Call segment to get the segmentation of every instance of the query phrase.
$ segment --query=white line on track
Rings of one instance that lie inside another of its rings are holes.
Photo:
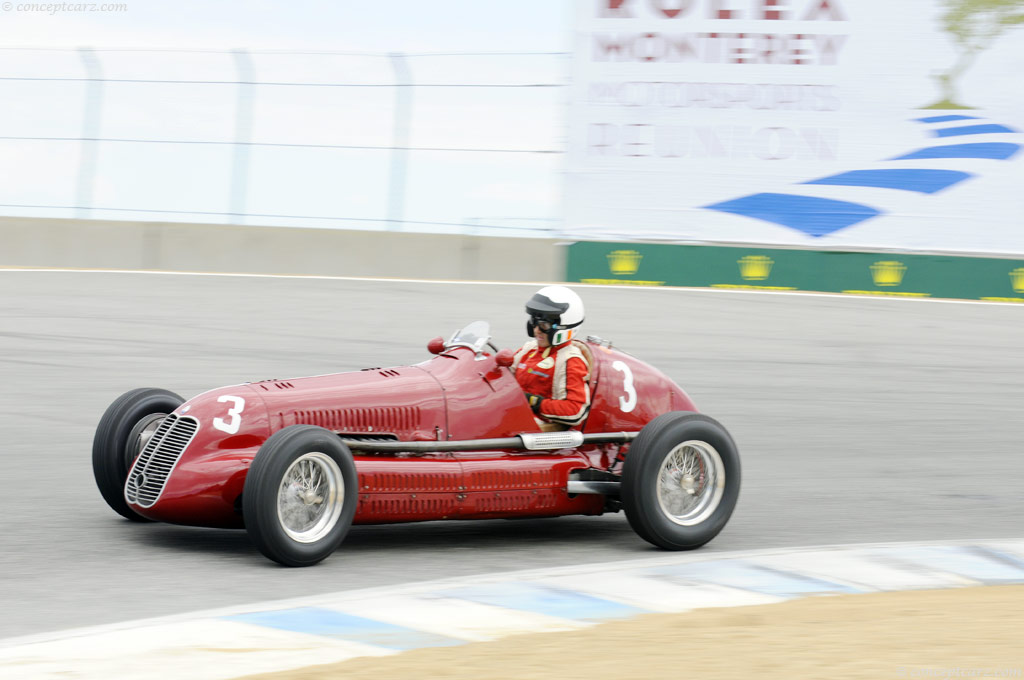
[[[576,282],[538,281],[533,282],[430,279],[376,277],[357,277],[322,275],[240,273],[224,272],[200,272],[148,270],[92,269],[66,268],[28,268],[0,266],[0,273],[47,273],[120,274],[168,276],[222,277],[346,281],[391,283],[441,284],[532,287],[548,285],[569,285],[575,288],[649,291],[669,291],[705,294],[738,295],[766,295],[845,300],[861,300],[981,305],[1024,308],[1024,302],[938,298],[883,295],[865,295],[803,291],[784,291],[753,289],[729,289],[694,287],[587,284]]]

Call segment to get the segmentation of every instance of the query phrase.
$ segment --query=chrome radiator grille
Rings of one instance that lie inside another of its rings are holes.
[[[137,459],[128,475],[125,488],[125,497],[128,502],[147,508],[155,504],[159,498],[173,469],[198,430],[198,421],[191,417],[180,417],[171,413],[162,422]]]

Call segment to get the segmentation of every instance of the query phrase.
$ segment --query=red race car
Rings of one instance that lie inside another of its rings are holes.
[[[537,422],[511,370],[513,352],[494,347],[487,322],[475,321],[445,341],[439,337],[427,343],[433,357],[419,364],[286,380],[270,380],[215,389],[186,401],[165,389],[142,388],[123,394],[105,411],[95,434],[92,463],[98,488],[109,506],[127,519],[247,530],[261,553],[288,566],[308,566],[323,560],[339,546],[351,525],[451,519],[480,519],[594,515],[622,510],[639,536],[667,550],[693,549],[711,540],[724,528],[737,502],[741,473],[738,451],[728,432],[712,418],[699,414],[685,391],[657,370],[595,337],[577,343],[590,365],[592,405],[585,422],[573,429],[555,429]]]

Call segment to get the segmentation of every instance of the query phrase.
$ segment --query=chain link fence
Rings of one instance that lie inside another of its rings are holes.
[[[6,215],[517,235],[551,235],[559,225],[569,55],[564,53],[369,54],[256,50],[83,49],[0,49],[0,177],[0,212]]]

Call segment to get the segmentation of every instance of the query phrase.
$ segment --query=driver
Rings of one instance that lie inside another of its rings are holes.
[[[581,423],[589,410],[591,399],[589,384],[589,365],[583,353],[573,342],[575,330],[584,320],[584,304],[575,292],[564,286],[546,286],[535,293],[526,303],[527,320],[527,333],[534,339],[526,343],[514,357],[515,377],[526,394],[527,401],[536,415],[545,421],[571,426]]]

